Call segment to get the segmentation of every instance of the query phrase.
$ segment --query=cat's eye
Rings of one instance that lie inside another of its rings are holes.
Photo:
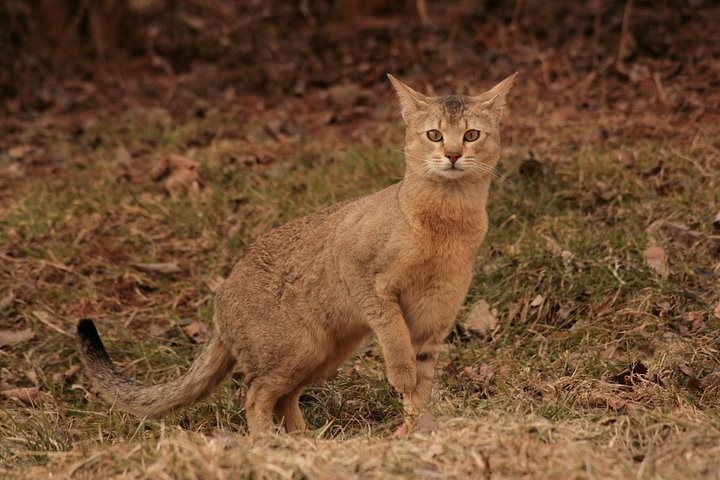
[[[464,141],[471,142],[473,142],[479,139],[481,133],[477,130],[472,129],[467,131],[466,131],[464,135]]]
[[[441,132],[437,130],[434,129],[427,131],[427,135],[428,139],[434,142],[438,142],[442,140],[443,138]]]

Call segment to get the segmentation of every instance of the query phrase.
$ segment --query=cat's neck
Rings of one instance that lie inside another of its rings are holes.
[[[489,177],[469,182],[464,179],[448,180],[441,178],[424,178],[414,175],[405,178],[401,183],[398,194],[398,199],[402,213],[409,225],[416,231],[438,237],[469,238],[482,237],[487,229],[487,215],[486,210],[490,181]]]

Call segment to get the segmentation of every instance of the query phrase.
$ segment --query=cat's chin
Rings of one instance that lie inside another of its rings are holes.
[[[441,169],[437,171],[437,174],[443,177],[448,179],[455,180],[465,176],[467,173],[465,170],[457,168],[447,168],[445,169]]]

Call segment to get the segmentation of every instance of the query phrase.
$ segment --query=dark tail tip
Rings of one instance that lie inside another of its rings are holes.
[[[77,329],[78,337],[83,352],[88,355],[95,357],[97,359],[110,362],[110,359],[104,347],[94,323],[91,319],[82,319],[78,322]]]

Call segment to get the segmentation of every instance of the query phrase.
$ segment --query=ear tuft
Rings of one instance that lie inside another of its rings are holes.
[[[426,108],[430,99],[430,98],[416,91],[399,80],[389,73],[387,75],[397,93],[401,106],[401,110],[402,116],[406,123],[407,123],[410,116],[419,110]]]
[[[511,88],[518,73],[515,72],[486,92],[476,97],[476,99],[483,108],[492,110],[501,116],[506,106],[506,97]]]

